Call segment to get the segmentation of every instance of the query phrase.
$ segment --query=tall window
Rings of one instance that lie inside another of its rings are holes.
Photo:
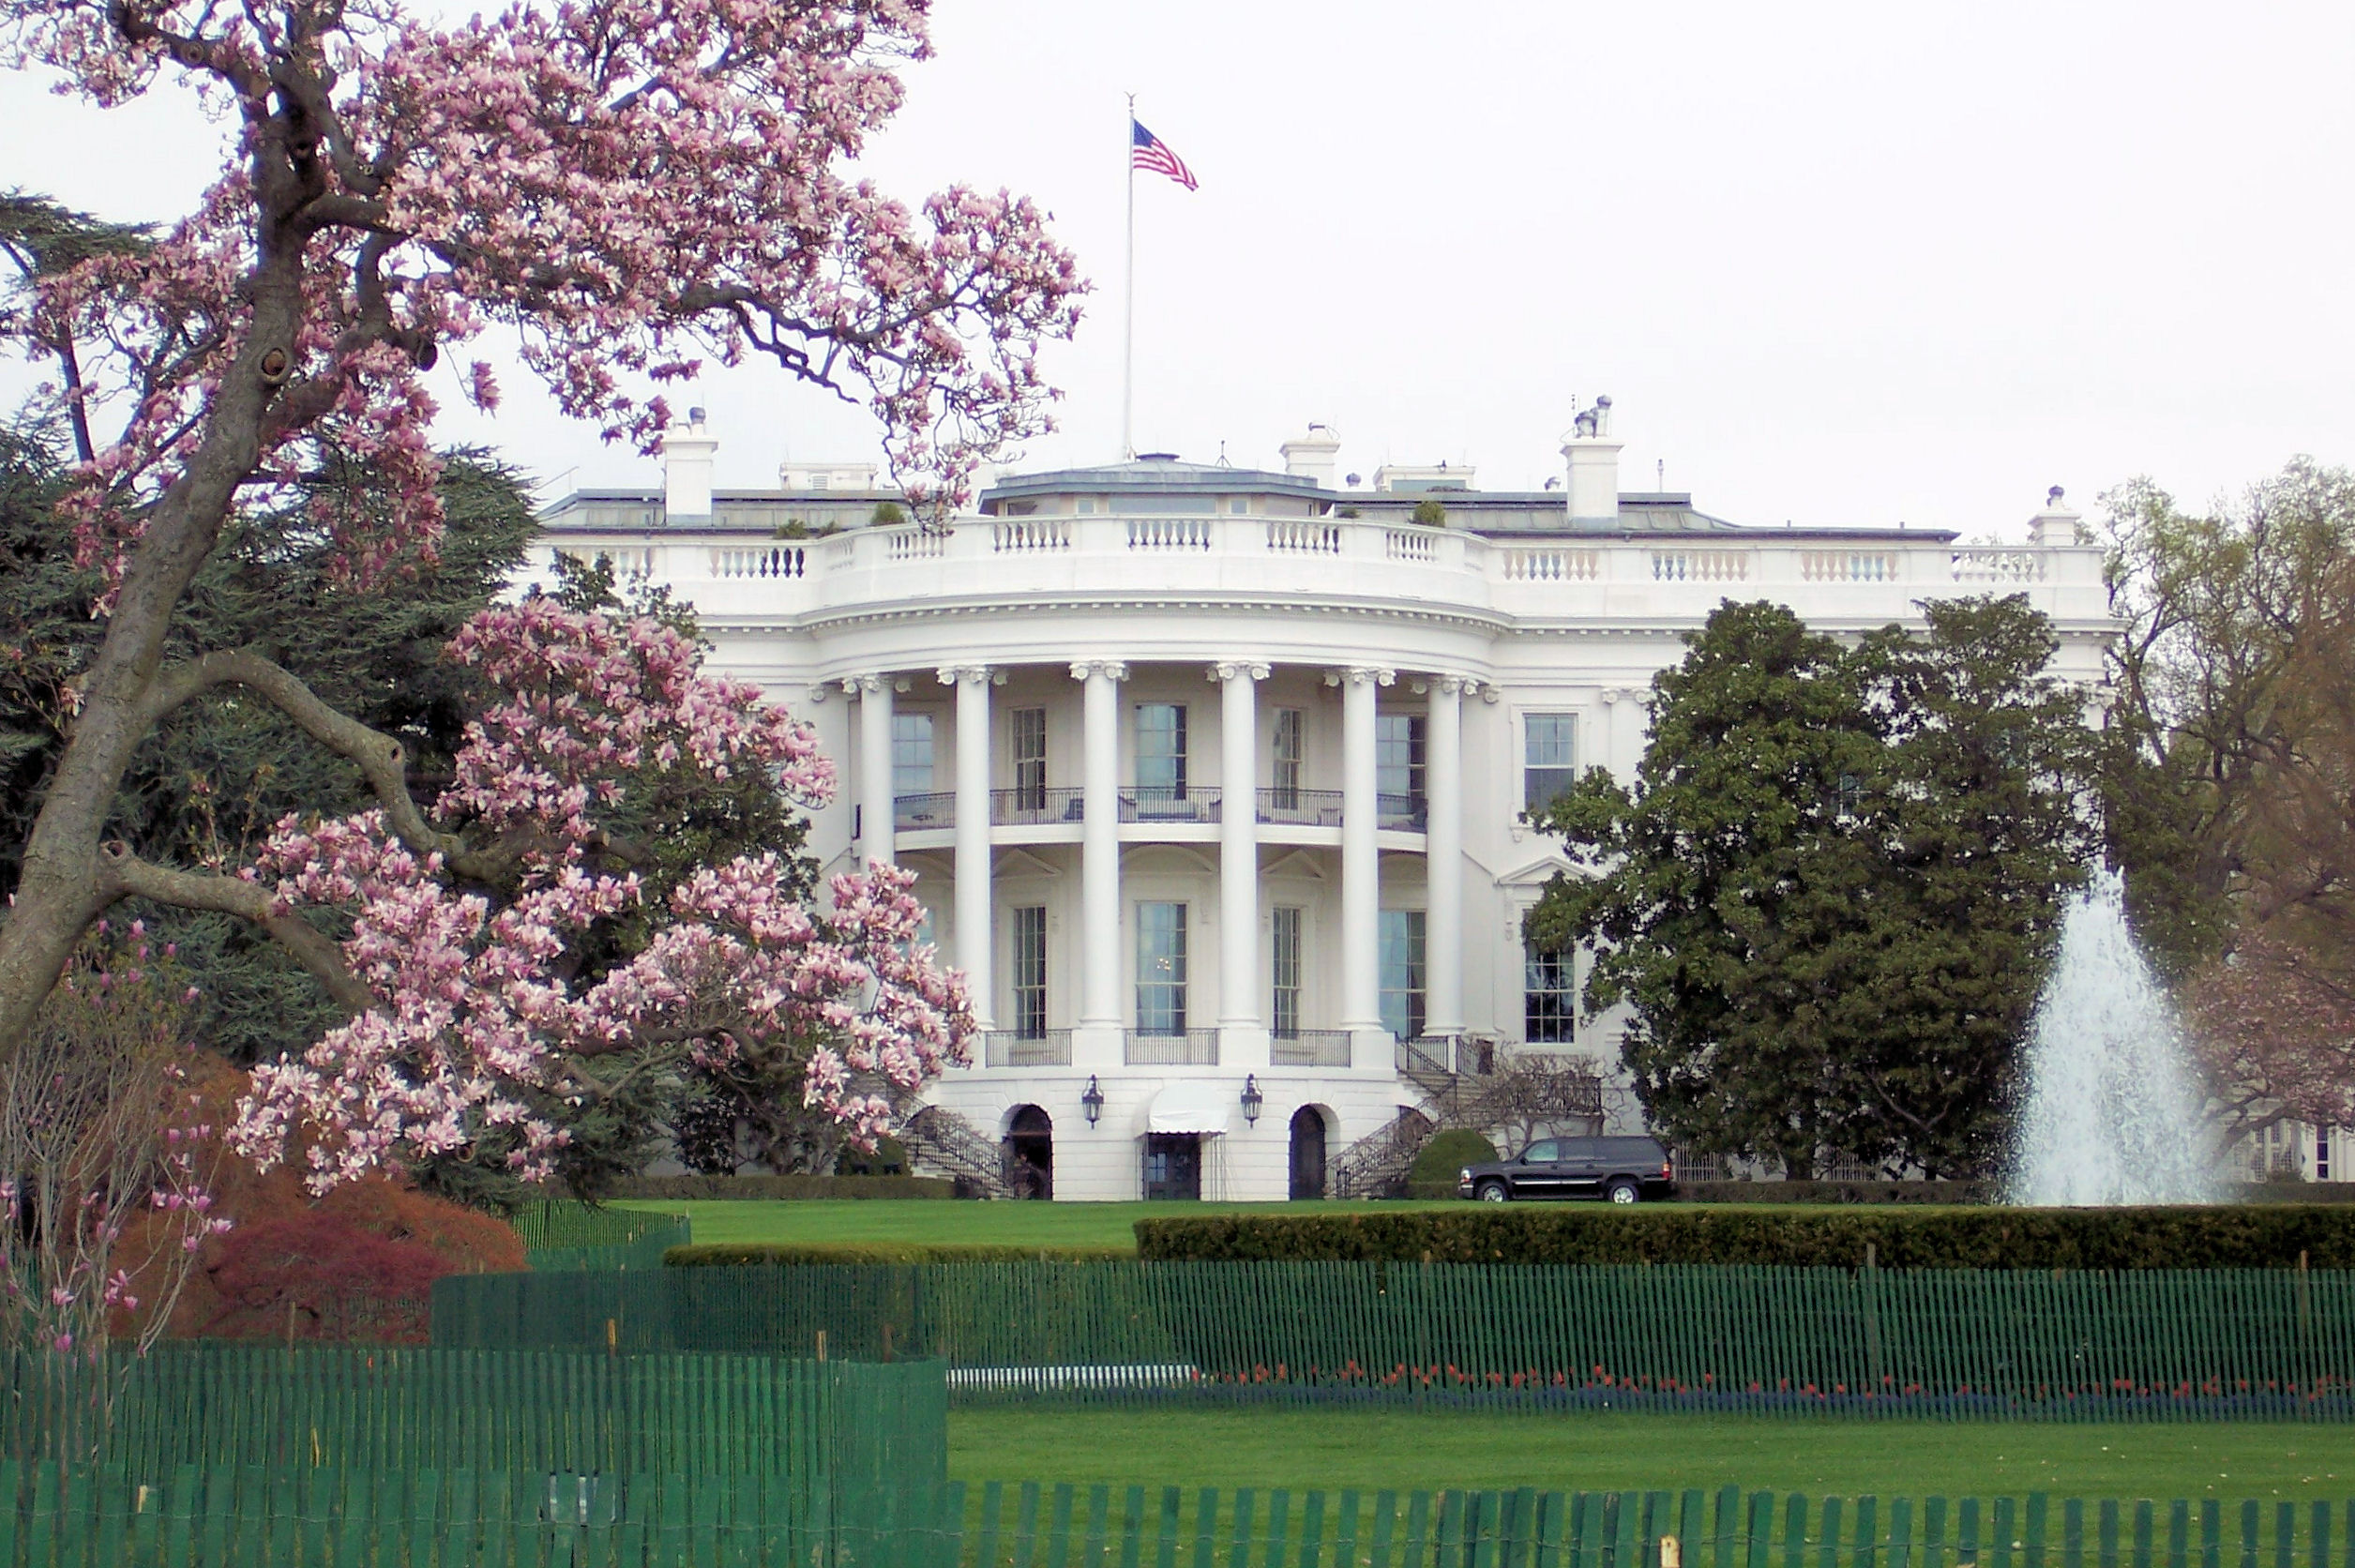
[[[926,794],[934,790],[934,749],[933,715],[921,712],[895,712],[892,716],[893,756],[893,790],[896,796]]]
[[[1273,909],[1271,969],[1273,979],[1272,1014],[1273,1033],[1277,1038],[1297,1038],[1301,1027],[1303,910],[1297,907],[1277,906]]]
[[[1524,716],[1524,807],[1529,815],[1536,817],[1575,782],[1575,716],[1567,714],[1529,714]]]
[[[1016,808],[1032,812],[1044,811],[1046,803],[1047,754],[1046,709],[1042,708],[1018,708],[1010,712],[1010,734]]]
[[[1011,980],[1014,1030],[1018,1036],[1029,1039],[1044,1038],[1047,1029],[1047,909],[1043,906],[1024,906],[1012,909],[1012,947]]]
[[[1426,809],[1427,746],[1425,716],[1389,713],[1376,716],[1377,793],[1379,812],[1386,822],[1401,819],[1421,820]]]
[[[1136,782],[1140,798],[1164,801],[1178,801],[1185,799],[1187,776],[1186,707],[1176,703],[1140,703],[1137,710],[1136,741]]]
[[[1186,904],[1181,903],[1141,902],[1137,907],[1138,953],[1137,974],[1137,1029],[1141,1034],[1182,1035],[1187,1029]]]
[[[1382,910],[1380,920],[1380,964],[1381,1009],[1382,1023],[1399,1039],[1413,1039],[1422,1035],[1426,1016],[1426,913],[1419,910]]]
[[[1304,712],[1298,709],[1281,708],[1275,710],[1272,758],[1273,809],[1289,811],[1298,810],[1305,744]]]
[[[1532,944],[1525,947],[1524,1018],[1526,1043],[1567,1044],[1575,1041],[1576,998],[1574,985],[1575,959],[1572,954],[1545,951]]]

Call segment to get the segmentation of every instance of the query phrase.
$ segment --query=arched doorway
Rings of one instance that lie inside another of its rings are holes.
[[[1033,1104],[1016,1108],[1009,1120],[1004,1140],[1004,1165],[1008,1184],[1016,1198],[1047,1199],[1053,1196],[1053,1151],[1051,1120],[1042,1108]]]
[[[1294,1199],[1321,1199],[1327,1195],[1327,1127],[1322,1112],[1314,1106],[1304,1106],[1291,1117],[1290,1136],[1290,1197]]]

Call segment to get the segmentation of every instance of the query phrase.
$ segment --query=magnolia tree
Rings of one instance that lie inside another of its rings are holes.
[[[741,1054],[792,1064],[807,1104],[844,1123],[852,1140],[868,1145],[889,1123],[893,1104],[964,1054],[973,1027],[960,976],[942,972],[916,938],[923,912],[910,890],[913,875],[888,866],[834,879],[829,909],[806,910],[784,863],[768,854],[700,868],[675,888],[648,889],[627,867],[646,854],[605,825],[607,809],[682,771],[718,779],[758,769],[804,807],[830,798],[834,776],[809,731],[744,685],[702,673],[691,641],[652,619],[617,620],[537,598],[484,611],[452,643],[449,656],[476,669],[496,697],[470,730],[451,783],[428,821],[387,781],[392,807],[326,822],[285,822],[244,877],[276,921],[308,926],[305,911],[329,908],[349,923],[340,956],[356,1013],[299,1057],[259,1065],[235,1134],[238,1148],[266,1168],[299,1144],[315,1191],[392,1161],[454,1153],[492,1126],[516,1133],[510,1162],[527,1178],[545,1175],[564,1131],[533,1107],[538,1094],[574,1101],[613,1091],[615,1078],[581,1072],[582,1059],[628,1051],[628,1072],[657,1072],[690,1058],[714,1066]],[[653,903],[651,932],[635,956],[582,987],[565,975],[571,939],[643,903]]]
[[[389,484],[384,505],[317,518],[353,575],[385,574],[433,549],[439,528],[429,375],[450,348],[498,328],[570,413],[648,446],[670,419],[657,385],[757,354],[878,413],[892,462],[920,511],[950,505],[989,450],[1047,425],[1038,346],[1073,329],[1081,284],[1028,201],[955,188],[909,210],[843,171],[901,99],[894,65],[926,54],[925,7],[914,0],[638,0],[518,5],[451,27],[380,1],[0,0],[0,59],[56,72],[64,89],[110,105],[176,81],[231,124],[233,160],[191,213],[141,255],[98,254],[36,280],[4,325],[46,362],[61,341],[82,345],[70,400],[99,432],[57,522],[105,582],[106,637],[67,700],[77,716],[24,850],[20,888],[0,929],[0,1049],[23,1040],[85,928],[127,896],[236,914],[269,929],[353,1015],[303,1060],[265,1071],[239,1136],[264,1152],[309,1120],[322,1181],[492,1124],[521,1130],[520,1162],[544,1162],[553,1131],[532,1117],[521,1086],[586,1093],[568,1067],[585,1051],[791,1048],[808,1052],[808,1092],[864,1131],[883,1114],[874,1083],[905,1083],[957,1049],[964,1017],[952,987],[898,944],[913,912],[899,877],[839,884],[823,920],[778,896],[777,867],[740,863],[663,890],[636,886],[598,814],[631,769],[772,767],[804,799],[826,787],[804,731],[693,669],[691,650],[656,629],[526,607],[484,617],[456,648],[501,695],[449,792],[427,810],[410,797],[399,745],[332,709],[258,646],[168,657],[183,596],[235,507],[272,505],[325,444],[368,460]],[[275,705],[367,775],[379,809],[355,820],[286,828],[252,874],[152,864],[107,838],[106,819],[133,751],[179,704],[229,685]],[[665,916],[644,954],[586,992],[566,985],[566,940],[584,923],[651,898]],[[497,395],[480,362],[457,379],[481,406]],[[349,942],[313,912],[323,905],[352,919]]]

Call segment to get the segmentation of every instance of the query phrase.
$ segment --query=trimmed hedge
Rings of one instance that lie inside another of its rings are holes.
[[[1675,1196],[1682,1201],[1718,1203],[1862,1203],[1961,1205],[1994,1202],[1994,1184],[1982,1181],[1734,1181],[1679,1182]]]
[[[1140,1257],[1148,1260],[1318,1260],[1562,1264],[1705,1264],[1857,1268],[1871,1259],[1883,1268],[2064,1269],[2110,1270],[2214,1268],[2355,1268],[2355,1207],[2290,1204],[2100,1209],[1719,1206],[1637,1208],[1585,1206],[1529,1208],[1467,1204],[1458,1209],[1306,1217],[1225,1215],[1137,1221]]]
[[[1106,1247],[1029,1246],[1007,1244],[945,1244],[883,1241],[879,1242],[801,1244],[718,1244],[672,1246],[662,1257],[666,1267],[709,1267],[815,1264],[909,1264],[1035,1261],[1085,1262],[1135,1262],[1134,1251]]]
[[[695,1175],[630,1178],[616,1184],[611,1197],[617,1199],[662,1200],[949,1199],[955,1196],[950,1179],[909,1176],[823,1176],[801,1174],[747,1176]]]

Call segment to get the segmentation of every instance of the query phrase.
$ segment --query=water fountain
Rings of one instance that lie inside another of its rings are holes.
[[[2065,912],[2059,957],[2035,1008],[2028,1059],[2027,1087],[2007,1197],[2014,1203],[2042,1205],[2107,1205],[2208,1202],[2223,1198],[2199,1115],[2202,1099],[2175,1010],[2134,942],[2125,917],[2121,879],[2099,870]]]

